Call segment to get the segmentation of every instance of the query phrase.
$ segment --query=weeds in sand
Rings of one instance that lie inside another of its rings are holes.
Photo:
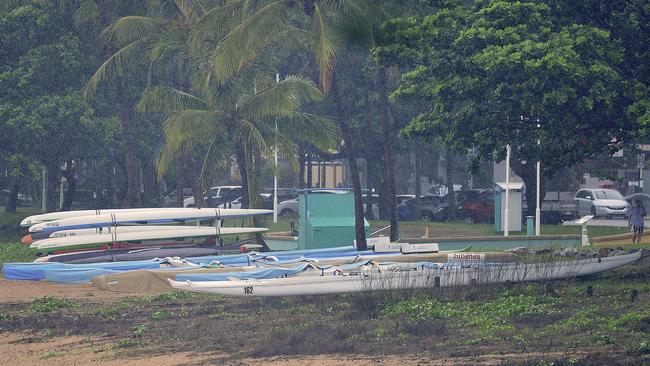
[[[643,341],[639,343],[631,345],[626,348],[626,353],[634,355],[650,355],[650,341]]]
[[[117,309],[109,307],[110,308],[97,308],[93,309],[88,313],[91,315],[96,316],[100,316],[108,320],[116,320],[120,315],[119,311]]]
[[[119,348],[127,348],[134,347],[138,345],[138,341],[130,338],[123,338],[118,341],[116,345]]]
[[[44,359],[51,358],[59,356],[59,353],[54,351],[49,351],[45,353],[43,357]]]
[[[173,316],[173,313],[167,310],[161,309],[163,310],[158,310],[153,312],[151,315],[152,318],[158,320],[165,319],[169,318]]]
[[[159,294],[148,296],[141,301],[146,302],[153,302],[174,301],[183,300],[191,298],[196,296],[194,293],[186,291],[179,291],[175,291],[167,292]]]
[[[601,346],[610,344],[614,343],[614,339],[610,336],[601,331],[596,331],[592,336],[592,341],[597,345]]]
[[[53,336],[54,332],[50,329],[48,329],[40,333],[41,337],[45,338],[49,338],[49,337]]]
[[[148,329],[146,325],[142,324],[138,324],[140,325],[136,325],[133,329],[133,336],[138,338],[143,336]]]
[[[70,308],[77,308],[81,305],[77,302],[72,300],[66,299],[61,299],[49,296],[45,296],[40,298],[34,299],[31,305],[31,310],[34,312],[48,312],[59,309]]]

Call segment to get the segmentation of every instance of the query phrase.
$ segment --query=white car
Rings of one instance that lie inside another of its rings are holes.
[[[578,213],[579,216],[590,215],[594,215],[594,217],[605,216],[615,216],[626,217],[628,213],[629,204],[625,199],[618,191],[611,189],[582,189],[577,192],[575,197]]]
[[[217,186],[215,187],[211,187],[208,192],[204,193],[204,199],[207,205],[208,198],[208,194],[211,196],[214,202],[217,206],[221,205],[226,202],[230,202],[240,196],[242,192],[242,186]],[[183,200],[183,207],[195,207],[194,197],[189,197]]]
[[[296,199],[286,200],[278,203],[278,207],[277,211],[279,216],[290,216],[298,214],[298,198],[294,198]],[[326,189],[316,189],[308,191],[311,194],[351,194],[351,191],[346,190]],[[372,208],[374,217],[378,217],[378,205],[375,203],[373,203]],[[373,198],[377,198],[377,195],[373,195]],[[364,204],[364,210],[365,208],[365,202]]]

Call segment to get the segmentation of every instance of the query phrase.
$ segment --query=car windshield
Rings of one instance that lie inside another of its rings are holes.
[[[618,191],[614,190],[594,190],[595,197],[598,199],[618,199],[623,200],[624,198],[623,197]]]

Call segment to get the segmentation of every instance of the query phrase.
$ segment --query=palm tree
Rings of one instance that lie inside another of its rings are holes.
[[[149,16],[127,16],[119,18],[108,26],[103,33],[106,42],[110,47],[109,55],[88,82],[84,90],[84,97],[92,98],[100,84],[110,80],[114,82],[120,119],[123,132],[127,178],[127,195],[129,206],[137,205],[139,201],[135,172],[134,139],[131,130],[131,118],[132,106],[124,99],[124,77],[128,74],[148,69],[150,75],[157,71],[162,74],[169,75],[180,83],[188,78],[180,71],[186,69],[188,59],[185,44],[190,28],[197,22],[203,11],[200,3],[191,1],[147,1]],[[107,5],[105,0],[91,0],[83,2],[78,14],[92,13],[93,7],[98,8],[103,25],[107,23]],[[178,197],[182,200],[182,175],[178,175],[177,180]],[[179,152],[177,164],[181,169],[182,160]]]
[[[342,34],[340,26],[345,22],[366,28],[372,23],[368,20],[381,12],[381,8],[374,3],[362,0],[264,0],[253,2],[245,0],[236,0],[206,12],[198,23],[190,38],[190,51],[199,51],[207,44],[216,44],[209,58],[217,82],[224,82],[241,72],[242,68],[252,62],[267,45],[271,39],[282,38],[292,34],[298,33],[313,51],[319,70],[319,84],[326,93],[332,88],[338,122],[342,132],[343,142],[342,150],[348,158],[355,198],[355,220],[357,247],[364,250],[366,246],[361,189],[355,151],[352,141],[351,129],[335,78],[335,67],[338,50],[338,39]],[[291,23],[303,23],[303,30],[297,31]],[[293,18],[286,14],[294,14]]]
[[[166,144],[160,159],[160,169],[165,169],[172,154],[188,144],[200,144],[209,145],[206,160],[212,157],[226,158],[222,152],[224,144],[230,144],[228,151],[233,151],[240,170],[245,201],[248,207],[259,207],[259,183],[257,179],[261,158],[272,156],[272,148],[269,142],[277,139],[280,152],[287,157],[295,159],[298,148],[293,141],[297,137],[309,140],[325,148],[333,145],[338,135],[338,129],[327,119],[299,111],[304,103],[322,99],[322,94],[313,83],[300,77],[292,76],[277,83],[272,82],[257,91],[244,87],[232,80],[226,85],[219,85],[208,80],[203,87],[194,94],[163,86],[148,88],[137,107],[139,111],[166,113],[165,126]],[[274,133],[274,123],[279,120],[277,138]],[[196,79],[206,80],[205,76]]]

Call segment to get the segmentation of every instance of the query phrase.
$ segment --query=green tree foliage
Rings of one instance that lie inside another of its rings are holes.
[[[623,62],[624,48],[607,30],[553,15],[550,8],[543,2],[482,1],[470,6],[452,4],[422,19],[406,19],[390,22],[384,29],[393,43],[379,51],[387,63],[407,66],[401,85],[393,94],[393,98],[412,98],[431,101],[429,110],[415,117],[405,131],[409,133],[443,136],[447,142],[457,147],[478,146],[483,157],[503,159],[506,144],[512,144],[514,152],[513,168],[524,180],[528,188],[528,207],[534,207],[534,163],[541,158],[545,177],[551,176],[560,168],[573,165],[597,154],[614,152],[620,144],[633,138],[638,130],[638,124],[626,117],[625,111],[629,104],[624,92],[625,79],[617,67]]]
[[[17,176],[26,170],[29,159],[37,161],[50,169],[49,187],[53,187],[57,182],[58,167],[64,163],[90,155],[88,147],[96,143],[94,126],[91,122],[92,110],[79,98],[78,89],[81,84],[80,73],[82,69],[82,50],[79,39],[73,32],[71,15],[67,9],[51,2],[40,2],[18,7],[6,13],[0,20],[0,56],[3,62],[0,66],[0,135],[7,156],[14,161],[22,161],[21,166],[13,170]],[[54,209],[54,200],[48,202],[48,209]],[[27,159],[14,159],[19,154]]]

